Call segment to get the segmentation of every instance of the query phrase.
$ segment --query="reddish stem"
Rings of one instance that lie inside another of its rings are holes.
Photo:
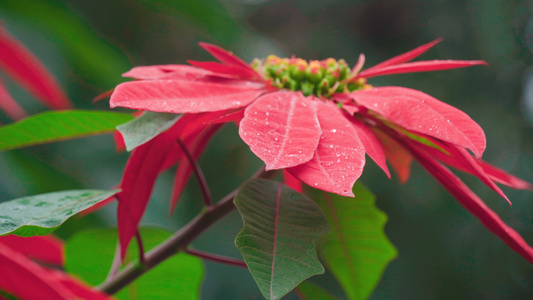
[[[208,260],[220,263],[236,266],[240,267],[247,268],[247,267],[246,263],[242,260],[228,257],[220,255],[209,253],[203,251],[192,249],[186,249],[185,252],[192,255]]]
[[[139,230],[137,230],[136,235],[135,235],[138,247],[139,253],[139,261],[142,266],[146,265],[145,264],[145,255],[143,243],[140,234]]]
[[[212,205],[212,200],[210,191],[204,175],[199,165],[188,150],[186,146],[181,139],[178,139],[177,142],[186,156],[188,160],[192,167],[200,187],[204,204],[208,207]]]

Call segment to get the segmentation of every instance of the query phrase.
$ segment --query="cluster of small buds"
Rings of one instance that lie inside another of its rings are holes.
[[[256,59],[251,64],[253,68],[261,74],[264,74],[266,78],[270,79],[270,83],[273,87],[295,91],[301,91],[305,96],[314,95],[325,98],[330,96],[334,93],[340,93],[354,91],[367,87],[365,78],[361,78],[354,80],[350,80],[350,76],[353,76],[349,67],[343,59],[337,60],[330,58],[321,61],[315,60],[308,61],[298,58],[281,58],[274,55],[270,55],[263,61]]]

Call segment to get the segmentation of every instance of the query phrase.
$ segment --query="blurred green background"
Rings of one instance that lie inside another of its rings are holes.
[[[421,90],[466,112],[484,128],[488,143],[485,160],[533,183],[533,56],[533,2],[509,0],[470,0],[466,1],[418,0],[329,1],[209,0],[194,1],[106,0],[0,0],[0,22],[39,57],[58,79],[78,108],[103,110],[108,108],[107,100],[92,104],[90,99],[123,81],[120,74],[137,65],[166,64],[182,64],[189,60],[212,60],[198,45],[199,41],[214,43],[229,49],[247,61],[270,54],[289,56],[293,54],[306,59],[343,58],[352,66],[360,53],[366,53],[367,67],[442,36],[445,41],[424,55],[421,59],[483,59],[490,65],[448,71],[387,76],[369,80],[372,85],[398,85]],[[409,182],[401,186],[394,175],[391,181],[370,161],[361,179],[377,196],[377,205],[390,216],[385,231],[399,251],[399,256],[389,265],[371,299],[530,299],[533,294],[533,267],[491,234],[415,163]],[[110,189],[119,183],[128,154],[115,152],[111,135],[88,138],[0,153],[0,202],[27,195],[77,188]],[[213,141],[201,162],[215,197],[219,197],[232,190],[257,169],[260,163],[239,138],[235,126],[229,124]],[[469,186],[512,227],[533,245],[533,193],[503,188],[513,203],[512,208],[478,180],[468,176],[462,176]],[[193,179],[174,215],[169,216],[168,207],[172,174],[168,173],[159,180],[143,224],[176,230],[200,210],[198,189]],[[246,270],[207,262],[207,273],[202,292],[202,299],[261,299],[260,293]],[[195,242],[195,248],[238,257],[233,241],[242,225],[241,217],[233,213]],[[95,214],[71,220],[56,233],[66,240],[78,231],[88,228],[117,226],[112,205]],[[0,74],[14,98],[33,114],[46,109],[6,77]],[[342,293],[334,282],[329,279],[327,287],[342,298]],[[0,114],[0,124],[11,122],[5,115]]]

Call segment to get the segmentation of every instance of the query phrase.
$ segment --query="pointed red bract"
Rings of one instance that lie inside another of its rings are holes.
[[[420,133],[469,149],[479,158],[480,158],[486,147],[486,142],[484,133],[480,126],[476,123],[465,113],[422,92],[416,90],[400,87],[383,87],[353,92],[349,94],[356,103],[363,106],[372,111],[376,112],[389,121],[397,124],[409,130]]]
[[[355,130],[351,124],[340,112],[336,106],[330,103],[324,103],[320,101],[315,101],[320,128],[323,132],[313,157],[309,162],[287,169],[293,176],[312,187],[344,196],[354,197],[352,190],[354,183],[361,176],[365,161],[365,156],[364,147],[359,139]]]
[[[0,27],[0,68],[13,78],[21,85],[46,105],[54,109],[67,109],[73,107],[70,101],[65,95],[60,87],[51,74],[37,58],[22,44],[16,40],[4,29]]]
[[[266,170],[281,169],[296,166],[311,160],[319,141],[321,133],[315,106],[299,92],[279,92],[265,95],[257,100],[245,110],[245,116],[240,123],[239,133],[244,142],[250,146],[251,151],[264,161],[266,165]]]
[[[244,68],[239,66],[231,65],[227,65],[215,62],[203,62],[193,61],[189,60],[188,63],[194,66],[213,72],[217,74],[224,74],[228,75],[232,77],[247,79],[253,80],[258,78],[256,72],[249,68]]]
[[[248,64],[238,57],[234,55],[230,52],[218,46],[206,43],[200,42],[199,45],[211,54],[211,55],[224,64],[229,65],[239,66],[243,68],[247,68],[253,71],[253,70]]]
[[[477,60],[475,61],[444,60],[434,60],[432,61],[424,61],[407,63],[388,66],[378,68],[376,67],[362,71],[356,78],[372,78],[370,77],[389,75],[396,74],[420,72],[426,72],[444,70],[459,68],[468,67],[476,65],[487,65],[486,62]]]
[[[382,146],[377,138],[371,130],[362,122],[355,118],[349,118],[350,121],[364,147],[366,154],[373,159],[376,164],[381,168],[390,179],[391,175],[386,164],[386,157]]]
[[[151,81],[125,82],[117,86],[111,98],[110,103],[111,107],[115,107],[119,106],[133,109],[154,111],[158,112],[181,113],[191,113],[217,111],[242,107],[249,104],[266,91],[253,88],[220,84],[178,80],[155,80]]]
[[[388,66],[395,65],[407,62],[419,56],[430,49],[437,44],[439,43],[444,39],[440,38],[429,43],[425,44],[407,52],[389,59],[382,62],[366,70],[367,71],[371,71],[375,69],[380,69]]]
[[[493,180],[497,182],[505,185],[515,189],[520,189],[533,191],[533,186],[532,184],[514,176],[510,174],[483,161],[478,161],[478,164],[482,167],[484,172]]]
[[[202,79],[206,76],[214,74],[209,71],[199,68],[191,66],[185,65],[153,65],[151,66],[143,66],[135,67],[128,71],[122,74],[123,77],[127,77],[142,80],[152,80],[165,78],[166,79],[176,79],[189,80],[193,81],[195,80]]]
[[[9,235],[5,236],[0,236],[0,244],[3,244],[33,260],[58,267],[62,267],[64,263],[64,247],[62,241],[50,235],[46,236],[21,237],[13,235]]]
[[[18,120],[23,118],[27,116],[27,114],[24,110],[11,96],[4,86],[0,80],[0,108],[13,120]]]
[[[533,250],[516,231],[509,227],[500,219],[498,215],[485,205],[483,201],[476,195],[456,176],[450,171],[436,161],[430,156],[422,151],[418,150],[416,145],[412,142],[407,141],[407,145],[412,153],[426,170],[447,190],[471,213],[479,219],[483,224],[487,228],[501,239],[511,248],[531,263],[533,263]]]
[[[175,125],[148,142],[138,147],[133,151],[127,164],[124,173],[120,186],[122,190],[115,196],[118,200],[118,208],[117,208],[119,239],[121,251],[121,258],[124,258],[128,246],[131,240],[135,236],[140,221],[148,203],[155,182],[170,151],[173,147],[182,130],[178,125],[183,125],[178,121]]]
[[[483,183],[496,192],[511,205],[511,203],[507,196],[502,191],[484,171],[482,167],[478,163],[479,161],[475,159],[464,149],[456,146],[438,142],[426,137],[429,140],[434,144],[441,148],[437,149],[428,145],[420,144],[419,147],[423,149],[433,157],[451,166],[478,177]],[[446,154],[442,151],[448,152]]]

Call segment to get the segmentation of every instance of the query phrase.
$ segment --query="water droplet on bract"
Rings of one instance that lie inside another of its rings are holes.
[[[269,116],[269,112],[264,113],[267,115],[265,116]]]
[[[319,184],[317,183],[313,184],[316,186]]]
[[[331,132],[334,133],[338,131],[336,129],[332,129]]]
[[[340,163],[341,161],[339,157],[337,160],[337,163]]]
[[[278,138],[276,136],[275,141],[278,141]]]
[[[330,148],[333,148],[335,146],[331,145],[330,144]]]

